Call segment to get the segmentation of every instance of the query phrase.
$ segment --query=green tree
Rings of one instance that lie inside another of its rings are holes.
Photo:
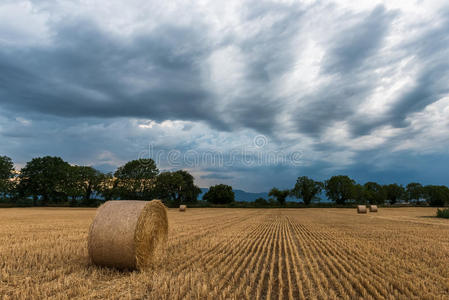
[[[21,170],[19,177],[20,182],[18,188],[20,194],[24,196],[33,196],[34,201],[35,203],[39,196],[42,197],[42,204],[44,205],[51,201],[56,202],[67,201],[67,196],[66,191],[68,186],[69,180],[70,165],[59,157],[44,156],[46,157],[42,157],[34,158],[25,165]]]
[[[290,194],[295,197],[299,199],[303,199],[304,203],[308,206],[312,201],[312,200],[316,199],[318,194],[322,191],[323,187],[322,183],[318,181],[314,181],[313,179],[309,178],[306,176],[301,176],[303,177],[298,177],[295,185]]]
[[[276,198],[280,205],[284,206],[286,201],[287,196],[291,193],[290,192],[289,190],[280,190],[275,187],[273,187],[270,191],[268,195],[271,197],[272,196]]]
[[[413,182],[406,185],[406,193],[407,199],[408,201],[412,201],[414,200],[419,202],[420,199],[423,198],[424,194],[424,190],[422,185],[419,183]]]
[[[153,159],[137,159],[139,160],[128,161],[125,165],[118,168],[114,175],[116,177],[115,188],[115,192],[120,199],[152,200],[154,196],[154,192],[156,177],[159,172]]]
[[[347,176],[341,175],[333,176],[325,182],[325,188],[327,197],[338,204],[344,204],[348,200],[353,198],[353,196],[355,181]]]
[[[99,175],[97,184],[95,188],[96,192],[104,198],[104,200],[111,200],[115,199],[115,194],[116,190],[115,188],[116,184],[116,180],[111,173],[105,173],[107,174],[100,173]]]
[[[354,184],[353,187],[352,197],[355,201],[355,202],[359,204],[363,204],[366,203],[365,194],[365,189],[363,185],[359,184]]]
[[[166,201],[171,201],[175,204],[189,203],[193,203],[197,201],[197,196],[201,193],[201,189],[194,184],[194,179],[192,175],[186,171],[181,170],[174,172],[163,172],[158,175],[156,181],[155,193],[156,197]]]
[[[76,166],[71,166],[69,174],[69,186],[67,194],[72,198],[72,202],[75,202],[76,199],[81,197],[83,204],[91,205],[91,196],[94,190],[96,190],[102,178],[102,173],[95,169],[89,166],[78,166],[74,165]]]
[[[194,177],[188,172],[184,170],[179,170],[174,173],[181,175],[182,179],[182,183],[178,192],[178,199],[179,203],[193,203],[197,202],[198,195],[201,194],[201,189],[197,186],[194,183]]]
[[[423,188],[424,196],[426,199],[430,206],[444,206],[444,205],[449,203],[449,188],[443,185],[442,186],[428,185]]]
[[[384,191],[385,189],[387,199],[391,202],[389,203],[394,204],[405,195],[405,190],[403,186],[395,183],[393,184],[389,184],[384,186]]]
[[[235,196],[231,186],[222,184],[218,184],[220,185],[211,186],[208,191],[204,194],[203,199],[203,200],[216,204],[227,204],[231,203],[235,201]]]
[[[386,198],[386,194],[382,186],[379,184],[375,182],[366,182],[364,186],[365,194],[365,198],[369,203],[370,204],[382,204],[384,203]]]
[[[14,176],[14,166],[12,161],[10,157],[4,156],[0,156],[0,194],[5,200],[8,194],[9,195],[12,190],[13,184],[12,179]]]
[[[182,183],[182,178],[180,175],[173,172],[163,172],[158,175],[156,179],[155,192],[155,196],[165,202],[171,201],[175,201],[178,197],[178,192]]]

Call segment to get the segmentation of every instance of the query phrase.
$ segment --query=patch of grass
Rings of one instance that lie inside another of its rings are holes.
[[[435,215],[439,218],[448,218],[449,220],[449,208],[444,208],[446,209],[438,209],[437,211],[437,215]]]

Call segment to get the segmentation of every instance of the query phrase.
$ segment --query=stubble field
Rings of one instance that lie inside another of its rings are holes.
[[[169,238],[165,257],[150,270],[142,272],[126,272],[89,265],[87,250],[87,234],[90,223],[95,213],[93,209],[26,209],[0,209],[0,295],[7,299],[78,298],[101,299],[182,299],[428,299],[449,299],[449,221],[432,218],[435,213],[434,208],[410,208],[380,209],[378,214],[359,215],[352,209],[189,209],[184,213],[169,209]]]

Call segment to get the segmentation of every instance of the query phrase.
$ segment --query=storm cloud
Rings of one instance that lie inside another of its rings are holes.
[[[105,171],[111,171],[124,162],[144,155],[157,156],[160,169],[187,168],[194,174],[200,187],[224,181],[244,190],[267,191],[271,186],[291,187],[298,175],[307,175],[321,180],[338,173],[348,174],[361,181],[386,180],[404,183],[413,180],[443,184],[440,178],[448,164],[449,121],[449,8],[444,1],[402,5],[376,3],[368,1],[353,5],[343,2],[306,1],[302,2],[250,1],[207,2],[198,4],[178,0],[171,5],[150,1],[107,1],[109,5],[79,2],[64,3],[50,1],[3,1],[0,7],[0,154],[10,156],[19,167],[35,156],[58,155],[72,163],[92,165]],[[228,165],[215,165],[209,161],[197,162],[207,155],[216,155],[228,161]],[[434,161],[441,161],[441,170],[431,171]],[[245,159],[258,159],[257,163],[249,164]],[[184,159],[174,163],[174,155]]]

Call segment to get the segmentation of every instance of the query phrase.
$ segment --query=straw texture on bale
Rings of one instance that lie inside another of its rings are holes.
[[[99,207],[89,230],[88,243],[89,258],[93,264],[124,269],[142,269],[150,265],[158,259],[159,253],[167,239],[168,227],[167,210],[160,200],[146,201],[122,200],[124,201],[108,201]]]
[[[180,205],[179,207],[179,211],[184,212],[186,211],[187,207],[186,205]]]
[[[371,212],[378,212],[378,208],[377,205],[370,205],[369,210]]]
[[[367,209],[366,205],[358,205],[357,208],[357,212],[360,213],[367,213]]]

